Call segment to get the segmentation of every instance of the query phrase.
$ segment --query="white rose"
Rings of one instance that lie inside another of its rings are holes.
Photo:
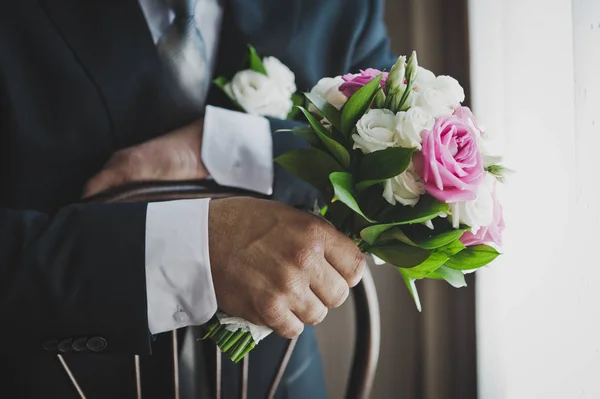
[[[257,72],[250,70],[244,70],[236,74],[231,82],[224,87],[225,92],[243,108],[248,113],[253,115],[268,116],[282,119],[286,118],[293,105],[291,98],[288,94],[278,88],[277,83],[269,77]]]
[[[450,208],[452,216],[452,223],[454,228],[458,228],[461,223],[471,227],[471,233],[476,234],[480,227],[490,225],[493,220],[494,201],[492,195],[494,184],[494,178],[491,174],[486,173],[485,177],[478,189],[477,196],[475,200],[459,202],[450,204]]]
[[[448,101],[450,106],[454,109],[458,108],[465,99],[465,94],[464,90],[458,81],[454,78],[450,76],[443,75],[436,78],[435,85],[442,91],[446,93]]]
[[[465,100],[464,90],[454,78],[447,76],[438,76],[435,80],[425,83],[419,87],[419,91],[414,105],[421,107],[433,117],[436,118],[443,115],[451,115],[455,109],[459,107],[461,102]]]
[[[398,136],[398,145],[402,147],[409,148],[415,147],[420,151],[422,142],[421,133],[425,130],[432,129],[435,119],[422,108],[414,106],[406,111],[402,111],[397,114],[397,123],[396,128]]]
[[[311,89],[310,93],[318,95],[327,101],[337,109],[340,110],[346,102],[347,98],[339,89],[339,87],[344,81],[341,76],[338,76],[333,78],[327,77],[320,79],[315,86]],[[316,112],[316,110],[312,104],[308,106],[310,112]]]
[[[436,75],[431,71],[423,67],[419,66],[418,69],[417,75],[415,79],[415,84],[417,92],[421,86],[422,87],[429,84],[434,81],[435,81],[436,77]]]
[[[265,57],[263,60],[263,64],[269,77],[275,81],[278,88],[283,91],[289,96],[296,92],[297,89],[295,83],[295,74],[285,65],[275,57]]]
[[[358,121],[356,128],[358,134],[354,134],[352,137],[354,141],[354,149],[359,149],[365,154],[395,146],[397,144],[396,123],[396,117],[394,113],[386,109],[371,109]]]
[[[421,195],[425,194],[426,191],[424,183],[412,170],[409,169],[397,176],[384,182],[384,187],[383,196],[388,203],[395,206],[398,201],[401,205],[409,206],[413,206],[417,204]]]

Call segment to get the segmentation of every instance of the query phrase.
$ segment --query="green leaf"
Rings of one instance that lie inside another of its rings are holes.
[[[348,168],[350,164],[350,156],[347,149],[328,135],[330,134],[327,130],[314,116],[303,107],[299,107],[300,111],[304,114],[312,128],[328,150],[338,161],[343,167]]]
[[[420,300],[417,289],[415,283],[416,279],[410,278],[406,276],[401,272],[403,271],[399,269],[402,275],[404,281],[410,293],[414,300],[416,307],[420,313],[422,309]]]
[[[395,224],[404,224],[421,223],[439,216],[440,214],[449,212],[449,205],[438,200],[428,195],[423,195],[414,207],[406,206],[395,206],[391,208],[391,212],[387,215]]]
[[[275,161],[282,166],[285,170],[312,185],[327,197],[331,198],[331,195],[325,195],[327,193],[331,194],[331,187],[329,177],[330,173],[343,171],[343,168],[330,155],[323,151],[315,148],[296,150],[287,152],[275,159]]]
[[[357,122],[369,108],[378,90],[380,90],[380,84],[383,74],[381,74],[375,78],[361,88],[351,96],[342,109],[341,124],[341,131],[346,137],[350,137],[351,132],[355,127]]]
[[[506,179],[507,175],[512,175],[510,174],[516,173],[512,170],[507,168],[502,165],[501,165],[493,164],[495,165],[490,165],[486,167],[485,168],[485,172],[486,171],[493,175],[500,183],[504,183]]]
[[[400,226],[396,226],[381,234],[377,240],[379,241],[396,240],[404,243],[408,245],[417,247],[418,245],[406,235]],[[426,249],[428,248],[423,248]]]
[[[395,226],[408,224],[421,223],[436,218],[441,214],[449,211],[449,205],[441,202],[428,195],[423,195],[415,207],[401,206],[390,207],[388,212],[383,212],[378,219],[383,220],[390,219],[394,222],[375,225],[362,230],[360,234],[363,239],[372,245],[381,234]]]
[[[377,241],[394,240],[400,241],[409,245],[416,246],[420,248],[432,250],[437,249],[442,252],[447,253],[450,257],[466,247],[458,240],[462,235],[465,230],[461,229],[453,229],[439,233],[435,230],[431,230],[425,226],[419,225],[413,225],[411,226],[397,226],[390,229],[381,234]],[[428,230],[430,234],[423,234],[422,230]]]
[[[374,244],[381,235],[388,230],[396,226],[396,224],[379,224],[377,225],[373,225],[361,230],[360,235],[362,239],[370,244]]]
[[[460,270],[472,270],[487,265],[499,256],[499,252],[487,245],[477,245],[475,246],[468,247],[450,258],[445,265],[453,269]]]
[[[391,242],[393,243],[379,244],[368,248],[368,252],[373,254],[387,262],[397,267],[406,268],[413,268],[427,261],[427,259],[432,256],[432,252],[427,250],[411,246],[398,242]]]
[[[313,147],[317,148],[322,149],[323,146],[321,141],[317,135],[311,127],[307,126],[296,126],[291,129],[281,129],[274,132],[275,133],[285,133],[289,132],[294,134],[294,135],[303,139]]]
[[[310,93],[304,93],[305,97],[316,107],[323,116],[331,122],[332,126],[336,128],[337,130],[341,130],[341,112],[332,105],[327,101],[320,96],[316,94]]]
[[[370,186],[399,175],[407,169],[411,161],[415,148],[388,148],[383,150],[371,153],[364,156],[360,162],[359,171],[359,182],[357,186],[357,190],[363,190]]]
[[[261,58],[258,55],[254,47],[252,46],[248,46],[249,52],[249,68],[254,71],[260,73],[267,76],[267,72],[265,68]]]
[[[294,93],[291,98],[293,103],[293,105],[288,114],[286,119],[294,119],[296,115],[297,115],[299,111],[298,106],[302,106],[304,102],[304,98],[302,95],[298,93]]]
[[[401,267],[401,272],[405,275],[412,278],[418,279],[425,278],[427,275],[441,267],[447,261],[448,257],[446,254],[438,252],[431,252],[429,257],[425,260],[419,264],[413,267],[409,268]]]
[[[435,234],[425,238],[413,238],[413,240],[417,246],[427,249],[434,249],[438,248],[443,247],[457,240],[461,237],[465,230],[461,229],[454,229],[449,231],[443,232],[436,235],[433,230],[432,232]]]
[[[346,205],[356,213],[360,215],[369,222],[374,222],[365,215],[360,208],[354,196],[354,183],[352,175],[346,172],[335,172],[328,175],[333,187],[335,193],[334,200],[338,200]]]
[[[459,240],[455,240],[455,241],[440,247],[436,249],[436,252],[440,252],[445,254],[449,257],[452,257],[466,248],[464,244]]]
[[[213,80],[213,82],[215,85],[223,90],[224,90],[224,88],[229,82],[229,80],[224,77],[217,77],[217,78]]]
[[[441,267],[427,275],[426,278],[436,279],[441,280],[445,280],[451,285],[456,288],[466,287],[467,285],[464,275],[461,271],[450,268],[446,266],[441,266]]]

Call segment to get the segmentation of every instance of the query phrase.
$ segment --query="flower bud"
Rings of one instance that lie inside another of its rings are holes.
[[[414,83],[417,75],[418,69],[418,64],[417,55],[415,51],[413,51],[408,61],[406,68],[406,79],[409,84],[410,84]]]
[[[405,84],[406,58],[405,56],[400,56],[397,61],[392,68],[389,73],[386,85],[387,93],[390,94],[395,94],[400,91],[401,91]]]

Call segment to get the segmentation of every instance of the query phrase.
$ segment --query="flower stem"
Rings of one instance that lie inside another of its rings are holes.
[[[229,359],[236,363],[245,357],[256,345],[250,332],[247,332],[240,329],[233,331],[228,330],[225,326],[220,324],[219,320],[215,317],[205,325],[206,333],[203,338],[212,340]]]
[[[239,330],[235,332],[233,336],[229,339],[227,343],[226,343],[220,347],[223,352],[228,352],[232,346],[236,344],[242,337],[244,333],[243,331]]]
[[[245,354],[248,346],[249,346],[251,341],[252,341],[252,337],[250,333],[246,333],[243,339],[239,344],[235,350],[230,356],[230,359],[235,363],[239,362]]]
[[[234,332],[232,331],[226,330],[219,340],[218,343],[219,347],[222,348],[234,334]]]

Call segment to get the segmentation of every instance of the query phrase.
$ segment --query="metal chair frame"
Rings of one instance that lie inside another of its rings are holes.
[[[349,399],[367,399],[371,392],[379,355],[380,341],[380,326],[379,309],[375,285],[370,271],[366,268],[362,281],[352,289],[356,318],[356,340],[349,380],[345,397]],[[219,186],[211,181],[200,181],[172,182],[148,182],[138,183],[115,189],[89,199],[86,201],[107,203],[122,202],[152,202],[181,199],[200,198],[221,198],[235,196],[261,196],[248,191]],[[294,339],[289,342],[269,391],[268,399],[273,399],[298,340]],[[177,331],[172,331],[174,398],[179,399],[178,352],[178,344]],[[222,373],[222,355],[217,346],[215,357],[215,391],[216,399],[221,399]],[[242,361],[241,386],[241,399],[248,399],[248,384],[249,354]],[[85,394],[63,356],[57,355],[62,367],[81,398],[86,399]],[[140,369],[140,358],[136,354],[131,365],[135,368],[138,399],[142,398],[142,377]]]

